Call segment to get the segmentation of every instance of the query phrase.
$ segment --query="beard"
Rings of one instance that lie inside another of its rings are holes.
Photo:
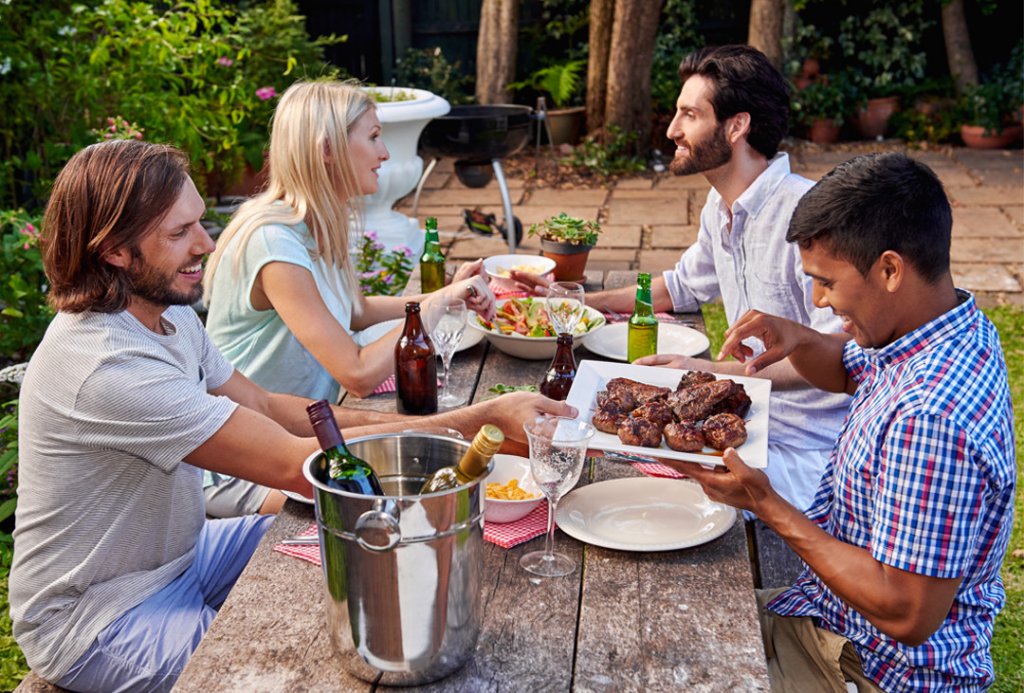
[[[133,263],[125,270],[133,295],[152,304],[161,306],[180,305],[192,305],[202,297],[203,289],[202,284],[197,284],[186,292],[176,291],[173,286],[177,273],[163,273],[146,263],[138,249],[132,248]]]
[[[688,155],[676,154],[668,168],[675,175],[689,175],[706,172],[724,165],[731,160],[732,150],[725,136],[724,129],[724,124],[719,124],[708,140],[691,146]]]

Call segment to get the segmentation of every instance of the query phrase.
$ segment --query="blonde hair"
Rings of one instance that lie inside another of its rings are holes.
[[[242,255],[251,236],[259,227],[272,224],[294,225],[304,221],[315,241],[319,256],[339,269],[343,280],[353,292],[359,292],[359,285],[349,253],[350,224],[362,217],[361,197],[349,151],[348,135],[356,121],[375,105],[370,97],[353,81],[322,80],[295,83],[283,93],[273,116],[269,152],[269,178],[266,190],[242,204],[218,239],[217,248],[210,258],[204,279],[205,303],[210,301],[214,276],[224,259],[223,255],[231,240],[239,236],[233,260],[233,271],[238,272]]]

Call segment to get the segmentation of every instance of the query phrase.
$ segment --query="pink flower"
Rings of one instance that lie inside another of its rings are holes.
[[[221,56],[216,60],[216,64],[223,67],[231,67],[233,63],[233,60],[225,56]]]
[[[255,91],[256,95],[260,100],[265,101],[275,97],[277,94],[275,89],[271,86],[266,86],[260,88]]]

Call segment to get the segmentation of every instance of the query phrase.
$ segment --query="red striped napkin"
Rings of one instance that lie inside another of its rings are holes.
[[[320,547],[318,543],[309,545],[288,545],[280,543],[273,547],[275,551],[310,562],[318,566],[321,565]],[[317,538],[317,528],[316,523],[312,523],[305,531],[296,536]]]
[[[375,395],[380,394],[392,393],[396,391],[396,381],[394,375],[390,375],[371,393]],[[443,383],[439,377],[438,382],[438,387],[440,390],[443,386]]]
[[[508,523],[485,523],[484,532],[484,539],[507,549],[511,548],[545,533],[547,529],[548,506],[547,502],[542,502],[528,514],[519,520]]]
[[[675,478],[679,479],[688,477],[673,468],[659,463],[636,462],[632,462],[631,465],[640,472],[648,476],[656,477]]]
[[[509,523],[484,523],[484,539],[507,549],[544,534],[547,529],[547,518],[548,506],[546,502],[542,502],[529,514],[517,521]],[[274,551],[310,562],[316,565],[321,565],[320,544],[304,545],[288,545],[280,543],[273,547]],[[305,531],[295,536],[316,538],[318,532],[314,522]]]

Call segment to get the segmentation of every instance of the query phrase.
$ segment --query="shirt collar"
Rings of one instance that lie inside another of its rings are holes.
[[[745,212],[747,216],[755,218],[762,207],[774,194],[776,189],[791,172],[788,154],[780,151],[769,161],[769,165],[737,199],[733,206],[733,212],[741,210]]]
[[[883,366],[888,366],[908,359],[918,352],[968,331],[976,320],[978,311],[972,293],[962,289],[956,289],[958,303],[954,308],[916,329],[902,336],[890,344],[880,348],[866,351]]]

